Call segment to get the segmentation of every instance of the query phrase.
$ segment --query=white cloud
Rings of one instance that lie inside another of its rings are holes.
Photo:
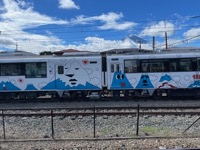
[[[159,21],[161,22],[151,24],[151,25],[147,27],[142,31],[141,30],[140,36],[156,36],[163,37],[165,36],[165,32],[167,32],[169,37],[171,35],[173,34],[175,29],[175,25],[170,22],[164,21]]]
[[[69,48],[83,50],[88,50],[92,51],[99,52],[112,49],[129,48],[139,48],[139,44],[137,43],[132,42],[134,41],[128,40],[123,40],[125,41],[119,40],[105,40],[104,38],[94,37],[89,37],[85,38],[85,44],[73,45],[69,45],[64,48],[67,49],[71,49]],[[150,45],[146,44],[147,45],[142,45],[142,48],[144,48],[144,47],[148,49],[152,48],[151,47]]]
[[[0,38],[0,42],[3,46],[2,47],[10,49],[15,49],[15,46],[17,42],[19,46],[20,49],[20,46],[25,46],[24,40],[25,41],[32,41],[33,39],[37,39],[38,41],[34,46],[34,47],[36,51],[33,51],[33,45],[27,45],[25,49],[24,50],[36,53],[40,53],[38,52],[44,50],[41,50],[47,48],[46,43],[50,45],[56,44],[51,40],[57,41],[61,41],[60,40],[54,37],[51,36],[47,37],[49,36],[38,35],[23,31],[25,30],[25,29],[37,27],[42,25],[57,24],[57,25],[68,24],[68,22],[63,20],[61,20],[44,15],[39,14],[39,13],[34,11],[32,5],[29,3],[25,3],[24,1],[18,0],[17,1],[13,0],[3,0],[3,4],[1,7],[0,20],[1,34]],[[40,49],[37,49],[39,45],[40,45]],[[44,38],[46,42],[44,45]]]
[[[184,37],[187,38],[191,38],[197,36],[199,36],[200,34],[200,28],[193,28],[189,30],[184,33],[183,34]]]
[[[67,22],[62,20],[54,19],[48,16],[39,14],[39,13],[34,11],[32,7],[33,6],[30,6],[23,1],[18,1],[18,4],[16,1],[12,0],[3,0],[4,4],[3,12],[0,16],[0,19],[3,20],[3,23],[8,25],[8,27],[10,23],[14,28],[21,29],[25,29],[39,26],[43,25],[52,24],[66,24]],[[1,28],[1,30],[5,30],[3,29]],[[2,22],[2,21],[0,22],[1,24]]]
[[[120,20],[124,17],[122,13],[116,14],[118,13],[111,12],[107,14],[103,14],[98,16],[88,17],[84,16],[80,16],[75,19],[73,19],[69,22],[65,20],[62,20],[45,15],[35,11],[33,8],[33,4],[26,2],[22,0],[3,0],[2,6],[0,4],[0,25],[1,29],[0,44],[1,44],[0,48],[9,49],[15,49],[17,44],[17,49],[38,54],[43,51],[53,51],[66,49],[71,48],[82,50],[100,51],[107,50],[115,48],[126,48],[139,47],[139,45],[129,40],[123,40],[125,41],[117,40],[106,40],[102,38],[90,36],[88,37],[86,36],[84,43],[66,45],[64,41],[53,35],[53,32],[46,30],[44,31],[49,35],[42,35],[31,33],[26,30],[30,28],[35,28],[44,25],[64,25],[86,24],[93,23],[99,21],[104,25],[97,27],[102,30],[112,29],[119,30],[123,30],[132,29],[136,24],[133,22],[124,22]]]
[[[72,24],[89,24],[95,21],[99,21],[103,23],[105,24],[103,25],[98,27],[99,29],[104,30],[110,29],[121,30],[131,29],[137,24],[133,22],[120,22],[120,18],[121,19],[123,18],[123,14],[121,13],[118,14],[113,12],[111,12],[107,14],[103,14],[99,16],[88,17],[81,15],[83,16],[79,16],[75,18],[77,19],[73,19],[71,20]]]
[[[59,8],[66,9],[79,9],[79,5],[78,7],[72,0],[59,0]]]

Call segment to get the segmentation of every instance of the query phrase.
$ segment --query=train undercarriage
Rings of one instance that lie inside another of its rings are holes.
[[[190,97],[199,98],[200,96],[200,88],[196,88],[194,89],[155,89],[151,90],[147,89],[129,90],[106,90],[106,89],[102,91],[60,91],[36,91],[16,92],[0,92],[0,100],[17,99],[28,99],[47,98],[54,98],[71,99],[75,100],[76,99],[94,99],[113,98],[125,98],[130,99],[142,97],[147,97],[147,98],[151,97],[155,99],[169,98],[178,97],[182,98],[185,97]]]

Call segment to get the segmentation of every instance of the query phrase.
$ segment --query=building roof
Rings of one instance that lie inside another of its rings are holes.
[[[24,51],[16,51],[12,52],[5,51],[1,52],[0,53],[0,57],[11,56],[37,56],[37,54],[32,53]]]
[[[72,49],[67,49],[65,50],[57,51],[53,52],[53,54],[58,55],[63,55],[65,53],[73,53],[78,52],[76,53],[83,52],[90,52],[88,51],[83,51]]]

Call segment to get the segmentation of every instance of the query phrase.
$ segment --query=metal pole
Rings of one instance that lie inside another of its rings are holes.
[[[168,49],[168,41],[167,32],[165,32],[165,39],[166,49]]]
[[[95,126],[96,122],[96,111],[95,113],[96,109],[94,105],[94,111],[93,109],[94,115],[93,113],[94,125],[94,129],[93,133],[94,131],[94,137],[93,135],[94,139],[96,136],[95,132],[96,134],[96,124]]]
[[[136,134],[138,137],[139,133],[139,106],[138,104],[137,111],[137,119],[136,130]]]
[[[186,129],[185,130],[183,133],[184,133],[192,127],[200,118],[200,117],[197,119]]]
[[[153,52],[155,49],[155,37],[153,35]]]
[[[51,110],[51,123],[52,135],[53,140],[54,138],[54,129],[53,116],[53,110]]]
[[[4,113],[3,109],[2,112],[2,117],[3,129],[3,133],[4,141],[6,139],[5,128]]]

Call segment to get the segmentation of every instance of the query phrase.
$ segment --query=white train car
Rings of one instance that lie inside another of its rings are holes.
[[[35,98],[48,93],[53,97],[55,96],[64,97],[85,97],[89,92],[93,91],[97,91],[99,92],[102,88],[102,60],[100,55],[81,55],[65,56],[61,57],[47,56],[30,56],[22,57],[18,56],[4,57],[0,59],[0,99],[20,98]]]
[[[152,96],[156,97],[169,96],[200,96],[200,50],[185,50],[181,51],[171,50],[166,50],[159,52],[136,52],[125,54],[117,54],[107,55],[108,91],[113,91],[114,96],[120,96],[120,93],[124,93],[126,97],[127,95],[132,97],[137,96]]]
[[[52,85],[51,87],[52,82],[55,84],[55,88],[59,96],[61,97],[80,98],[80,97],[85,98],[86,96],[90,96],[94,95],[94,93],[99,96],[102,89],[102,58],[100,54],[98,53],[87,53],[84,52],[82,53],[67,54],[62,57],[55,57],[54,61],[53,62],[55,69],[56,67],[55,74],[55,80],[50,83],[44,88],[47,89],[52,89]]]

